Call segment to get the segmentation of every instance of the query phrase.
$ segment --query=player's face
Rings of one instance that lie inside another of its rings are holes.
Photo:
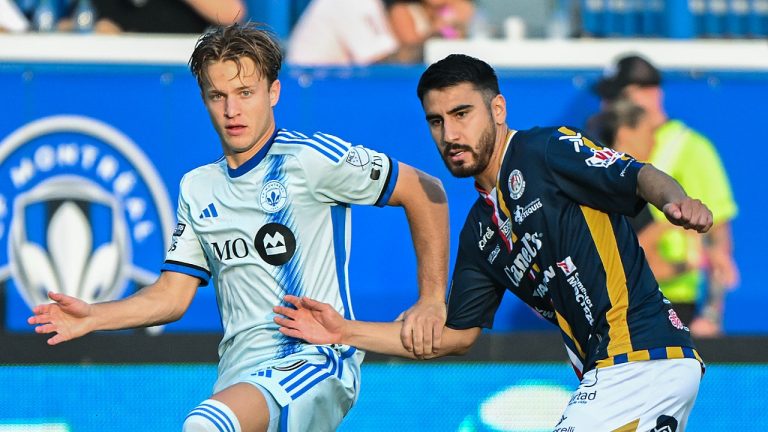
[[[206,67],[208,81],[203,90],[202,95],[213,125],[221,140],[225,155],[238,166],[252,157],[266,143],[275,127],[273,109],[279,98],[280,84],[277,80],[268,86],[266,79],[256,69],[254,61],[244,56],[241,60],[241,71],[233,61],[215,62]]]
[[[477,176],[486,170],[493,155],[497,129],[492,115],[482,93],[478,91],[468,82],[453,86],[429,91],[424,95],[423,106],[431,134],[447,168],[455,177],[464,177]]]

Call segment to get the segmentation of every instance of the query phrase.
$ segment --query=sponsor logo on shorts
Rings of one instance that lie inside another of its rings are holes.
[[[597,394],[597,390],[591,392],[576,392],[570,399],[568,405],[569,406],[576,404],[586,404],[590,401],[596,400]]]

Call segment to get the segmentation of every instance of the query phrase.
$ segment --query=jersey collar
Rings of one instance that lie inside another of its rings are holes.
[[[269,139],[261,149],[253,156],[239,167],[234,169],[227,166],[228,173],[231,178],[236,178],[245,174],[258,165],[262,161],[269,151],[279,130],[276,126],[275,130]]]

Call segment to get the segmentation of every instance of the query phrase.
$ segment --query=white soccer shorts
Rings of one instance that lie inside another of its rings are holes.
[[[580,386],[572,396],[558,424],[552,432],[648,432],[681,432],[685,430],[687,420],[695,401],[702,376],[702,366],[696,359],[667,359],[631,362],[592,370],[585,374]]]
[[[364,353],[347,346],[346,351],[333,349],[327,346],[317,346],[318,355],[308,356],[306,352],[285,357],[280,364],[260,369],[240,378],[241,382],[256,384],[271,395],[274,400],[267,400],[271,415],[269,432],[335,431],[357,399],[360,381],[360,366]],[[280,417],[275,422],[274,413]]]

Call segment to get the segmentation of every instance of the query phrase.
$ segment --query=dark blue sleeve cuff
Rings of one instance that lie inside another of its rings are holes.
[[[207,286],[210,280],[211,275],[209,271],[201,267],[190,264],[177,261],[165,261],[161,267],[161,271],[170,271],[184,274],[201,279],[201,286]]]
[[[397,160],[393,158],[389,158],[390,164],[390,169],[387,175],[386,183],[379,198],[376,202],[375,205],[379,207],[383,207],[386,206],[394,190],[397,180],[399,173],[399,165]]]

